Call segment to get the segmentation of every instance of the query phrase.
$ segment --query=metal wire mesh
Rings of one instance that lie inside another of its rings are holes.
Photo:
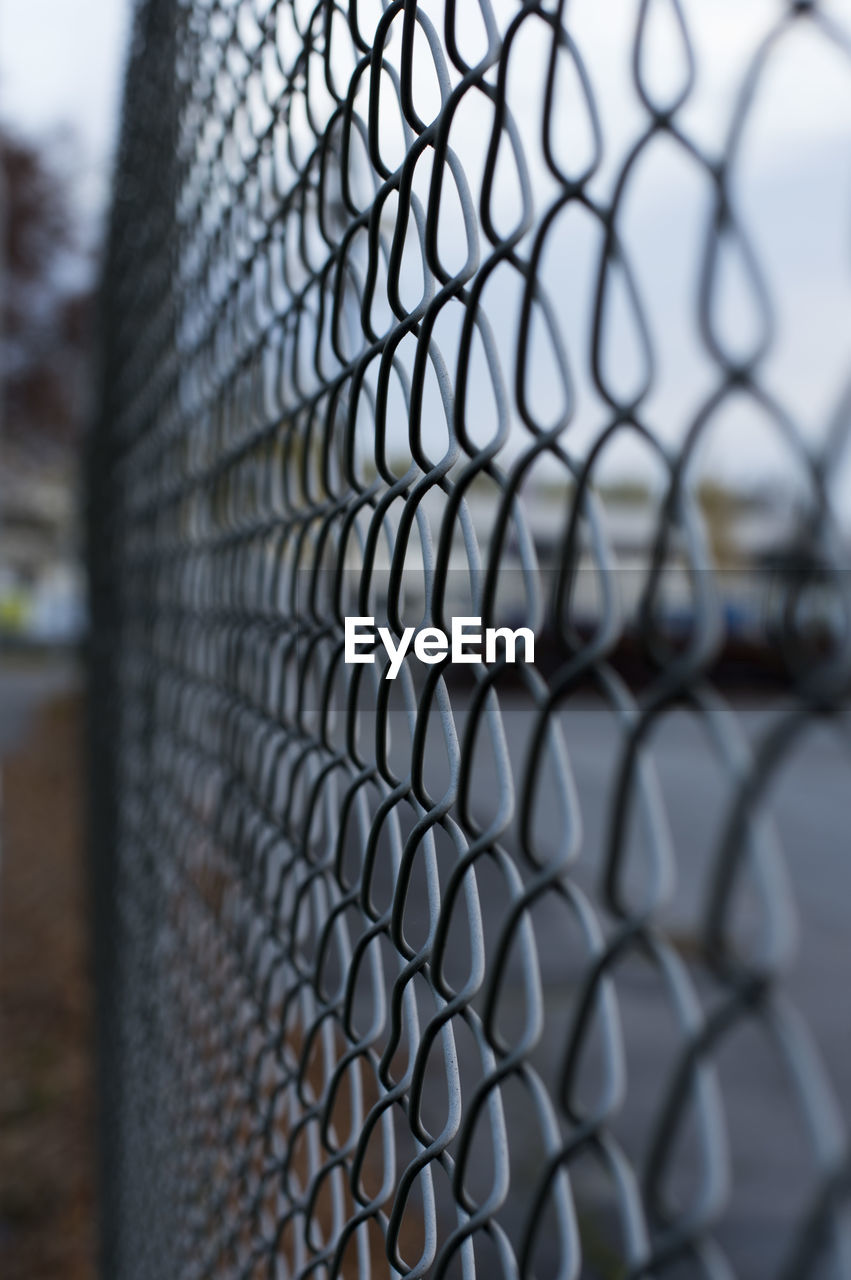
[[[806,308],[791,315],[779,301],[786,276],[816,274],[821,240],[814,220],[797,249],[753,229],[760,209],[748,196],[762,103],[783,103],[797,200],[810,174],[788,126],[820,100],[819,50],[845,84],[851,15],[839,4],[429,0],[146,0],[136,12],[105,281],[103,414],[91,441],[93,827],[100,983],[106,1275],[121,1276],[850,1276],[845,877],[841,871],[849,658],[841,478],[848,423],[847,343],[819,340],[818,386],[783,379],[810,341]],[[343,618],[358,613],[401,630],[467,614],[536,630],[537,664],[403,665],[398,681],[343,661]],[[730,549],[733,524],[756,510],[773,531],[761,555]],[[750,701],[730,683],[745,653],[750,691],[770,674],[784,690]],[[737,466],[776,490],[747,506],[729,473]],[[760,602],[759,636],[737,630],[739,589]],[[700,461],[714,439],[728,480],[710,483]],[[830,731],[830,743],[793,770],[808,734]],[[813,304],[835,338],[849,310],[830,312],[826,295]],[[843,162],[832,133],[828,169]]]

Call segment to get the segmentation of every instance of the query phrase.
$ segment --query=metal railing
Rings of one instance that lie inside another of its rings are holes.
[[[848,427],[847,260],[830,255],[849,211],[831,185],[848,154],[838,102],[851,79],[851,13],[843,3],[504,0],[144,0],[135,19],[105,277],[103,410],[90,446],[93,802],[104,1148],[104,1269],[110,1277],[850,1276],[845,832],[849,636],[843,468]],[[343,660],[343,622],[367,614],[396,632],[469,615],[535,630],[536,664],[403,665],[398,680]]]

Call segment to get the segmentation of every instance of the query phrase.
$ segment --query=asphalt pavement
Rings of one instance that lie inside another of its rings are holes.
[[[0,652],[0,756],[6,755],[20,743],[39,708],[54,697],[79,687],[82,679],[79,660],[71,653],[60,650],[55,652]]]
[[[735,1018],[712,1052],[708,1086],[716,1100],[709,1138],[720,1142],[728,1180],[715,1234],[741,1280],[773,1278],[818,1184],[812,1132],[820,1127],[825,1146],[840,1148],[851,1117],[851,1045],[848,833],[851,751],[837,726],[818,722],[796,737],[792,748],[773,768],[759,803],[751,806],[761,856],[741,875],[732,930],[746,955],[762,955],[768,921],[789,938],[773,1003]],[[625,891],[636,905],[652,880],[660,837],[666,847],[671,889],[658,917],[680,960],[695,1007],[708,1019],[729,995],[701,961],[700,934],[722,840],[749,757],[766,751],[791,711],[788,702],[741,698],[721,710],[723,748],[718,753],[701,719],[682,710],[667,713],[647,741],[643,794],[653,809],[654,844],[635,804],[625,839]],[[611,710],[586,698],[559,715],[563,752],[559,768],[543,762],[537,777],[531,842],[542,861],[572,839],[575,854],[569,878],[585,892],[605,936],[618,926],[602,905],[601,880],[626,732]],[[610,1127],[641,1181],[646,1176],[651,1140],[685,1042],[668,987],[655,966],[633,952],[615,971],[614,991],[624,1053],[624,1093]],[[540,900],[532,914],[545,1020],[532,1060],[549,1089],[557,1096],[568,1037],[589,960],[575,921],[555,894]],[[508,783],[483,746],[471,779],[470,808],[484,826],[517,785],[528,751],[533,714],[520,695],[501,695],[502,725],[514,783]],[[578,1161],[574,1176],[581,1232],[604,1260],[586,1270],[589,1277],[615,1275],[619,1224],[610,1181],[592,1160]],[[511,1236],[518,1238],[545,1149],[529,1098],[506,1101],[514,1188],[499,1217]],[[687,1123],[666,1189],[682,1204],[696,1194],[706,1166],[698,1123]],[[504,879],[483,861],[476,866],[486,948],[494,942],[510,899]],[[528,1007],[520,951],[511,957],[498,1004],[508,1036],[522,1027]],[[579,1075],[582,1096],[590,1100],[599,1092],[606,1061],[598,1029],[590,1032]],[[450,755],[437,732],[427,745],[425,780],[436,797],[448,783]],[[411,938],[424,938],[428,928],[425,882],[410,892],[404,922]],[[401,714],[393,715],[391,759],[402,768],[410,739]],[[516,819],[501,840],[525,881],[529,878]],[[540,1275],[559,1274],[555,1231],[550,1233],[551,1256],[540,1258]],[[438,1054],[433,1071],[435,1099],[446,1095]]]

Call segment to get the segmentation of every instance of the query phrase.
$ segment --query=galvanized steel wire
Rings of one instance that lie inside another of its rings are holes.
[[[631,89],[643,126],[620,150],[601,123],[605,96],[564,1],[143,0],[131,51],[104,286],[103,409],[90,446],[94,840],[103,1077],[105,1267],[110,1277],[758,1276],[725,1232],[739,1194],[729,1150],[736,1137],[718,1062],[744,1027],[768,1045],[801,1123],[800,1180],[783,1187],[784,1244],[776,1275],[851,1276],[847,1121],[807,1015],[786,989],[795,958],[795,901],[782,874],[782,843],[758,816],[764,798],[809,725],[828,720],[845,739],[850,644],[844,632],[813,646],[794,629],[795,608],[815,578],[847,610],[843,541],[830,480],[846,442],[846,403],[817,448],[765,373],[778,326],[770,286],[733,192],[747,126],[781,44],[817,38],[849,58],[851,24],[839,5],[775,3],[737,71],[723,147],[709,148],[688,113],[703,54],[691,31],[695,5],[645,0],[616,7],[633,52]],[[726,629],[692,463],[718,415],[736,397],[758,412],[793,455],[803,497],[795,564],[778,574],[786,697],[768,732],[752,741],[714,675]],[[661,140],[687,158],[705,195],[693,294],[694,328],[712,375],[672,434],[648,406],[665,368],[622,228],[632,189]],[[343,616],[354,613],[447,626],[461,596],[485,621],[504,620],[505,566],[514,574],[514,616],[548,637],[553,661],[529,668],[478,664],[466,688],[443,663],[389,684],[375,669],[343,665]],[[720,779],[719,824],[693,938],[674,937],[664,913],[686,853],[671,839],[653,761],[653,737],[677,708],[698,722]],[[607,450],[629,435],[663,476],[635,618],[618,607],[619,566],[597,485]],[[577,691],[592,692],[616,729],[604,761],[605,816],[592,840],[570,727]],[[635,963],[664,1011],[670,1033],[651,1048],[658,1101],[635,1092],[620,974]],[[550,251],[571,217],[584,219],[595,247],[579,345],[565,332],[559,305],[578,285]],[[718,293],[731,251],[756,319],[748,344],[730,343]],[[529,478],[542,466],[559,496],[549,551],[536,539]],[[672,564],[690,581],[688,624],[671,632],[662,605]],[[660,91],[646,46],[661,22],[675,75]],[[598,582],[593,625],[578,625],[572,604],[581,570]],[[608,347],[619,307],[637,375],[624,386],[622,353]],[[635,688],[617,662],[627,636],[647,675]],[[743,946],[737,918],[756,896],[758,927]],[[590,435],[574,448],[575,423],[593,400]],[[559,103],[566,76],[583,145]],[[619,1122],[649,1112],[640,1144]],[[536,113],[518,115],[517,75]],[[757,1255],[772,1228],[754,1223]]]

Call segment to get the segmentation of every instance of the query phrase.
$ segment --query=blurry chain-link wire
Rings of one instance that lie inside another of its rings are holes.
[[[828,49],[833,74],[851,79],[851,15],[842,4],[644,0],[144,0],[135,17],[104,287],[104,410],[91,444],[93,830],[103,1073],[105,1275],[121,1277],[851,1276],[846,1097],[814,1030],[818,1009],[795,979],[802,929],[769,797],[815,722],[835,733],[822,775],[847,754],[848,602],[839,491],[851,394],[844,338],[837,396],[799,400],[787,380],[787,323],[745,193],[760,102],[780,102],[779,165],[822,80],[796,52]],[[343,664],[343,617],[370,614],[396,631],[465,614],[535,629],[538,664],[413,668],[388,683],[381,667]],[[738,499],[701,481],[700,452],[718,434],[723,458],[760,478],[779,448],[788,467],[772,570],[723,551]],[[752,733],[722,677],[733,643],[723,567],[758,594],[770,575],[774,622],[753,651],[782,670],[785,688]],[[818,969],[818,1000],[847,1038],[847,951]],[[654,748],[668,729],[687,720],[695,739],[668,788]],[[820,236],[815,226],[797,249],[781,246],[779,274],[810,271]],[[841,830],[841,799],[803,839],[816,877],[830,821]],[[650,192],[649,239],[631,240],[630,216]],[[768,220],[808,182],[804,160]],[[682,885],[694,907],[687,930],[675,916]],[[624,510],[643,554],[624,553]],[[829,169],[848,160],[834,132]]]

